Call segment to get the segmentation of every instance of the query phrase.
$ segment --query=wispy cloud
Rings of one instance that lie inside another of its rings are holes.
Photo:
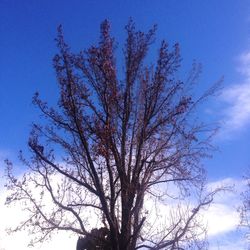
[[[250,77],[250,51],[246,51],[240,55],[238,59],[239,63],[239,67],[238,65],[237,69],[241,74],[246,76],[249,77]]]
[[[222,100],[226,103],[227,107],[225,109],[223,113],[224,117],[224,122],[223,133],[234,132],[239,131],[246,128],[250,123],[250,51],[241,54],[238,59],[238,64],[237,71],[242,75],[243,79],[238,83],[232,85],[224,90],[222,94]]]

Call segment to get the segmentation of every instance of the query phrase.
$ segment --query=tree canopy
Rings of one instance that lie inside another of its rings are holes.
[[[145,32],[136,30],[133,21],[129,21],[125,29],[127,36],[123,50],[124,58],[124,67],[118,70],[116,53],[117,45],[110,31],[110,24],[106,19],[101,25],[99,44],[74,54],[65,41],[61,27],[58,28],[57,44],[59,51],[53,61],[60,92],[59,99],[56,107],[51,107],[39,98],[39,93],[35,94],[33,101],[45,118],[41,124],[34,124],[28,143],[32,156],[27,160],[21,153],[21,159],[29,169],[21,179],[16,179],[12,173],[12,163],[7,160],[8,178],[8,186],[11,191],[6,203],[22,202],[29,215],[26,221],[19,225],[16,229],[29,228],[31,233],[35,234],[34,242],[45,240],[53,232],[59,230],[67,230],[79,235],[78,249],[106,249],[123,250],[146,249],[173,249],[204,248],[197,216],[202,208],[210,204],[213,194],[205,194],[205,172],[200,160],[206,157],[212,148],[210,141],[214,128],[196,120],[197,107],[205,99],[214,93],[217,86],[213,86],[200,97],[196,99],[192,96],[200,71],[199,65],[195,63],[186,81],[179,80],[179,72],[181,61],[179,44],[170,47],[166,41],[161,42],[155,64],[146,64],[150,46],[155,40],[156,26]],[[191,205],[185,206],[180,203],[191,198],[197,198]],[[49,199],[53,205],[47,205]]]

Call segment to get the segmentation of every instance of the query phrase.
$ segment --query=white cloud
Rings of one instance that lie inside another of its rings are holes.
[[[239,206],[240,202],[239,194],[243,191],[245,182],[229,178],[214,182],[210,182],[208,186],[209,189],[224,186],[235,186],[235,192],[225,192],[217,195],[213,203],[209,208],[204,210],[202,217],[204,222],[207,226],[208,230],[208,238],[211,243],[211,249],[218,249],[223,250],[230,249],[242,249],[243,241],[243,235],[239,235],[232,241],[232,234],[235,235],[239,221],[238,215],[236,211],[237,206]],[[10,250],[18,248],[18,249],[23,250],[27,249],[30,237],[26,231],[18,232],[13,235],[9,235],[4,231],[7,227],[15,225],[23,218],[25,217],[25,213],[18,206],[8,207],[8,208],[3,205],[8,191],[2,189],[0,195],[0,240],[0,250]],[[66,232],[61,232],[52,237],[51,241],[41,244],[29,249],[40,250],[50,250],[58,249],[62,250],[75,249],[77,237],[76,235],[71,235]],[[166,208],[160,206],[159,209],[166,212]],[[158,223],[163,220],[163,217]],[[217,245],[221,248],[216,248]]]
[[[207,223],[208,237],[211,237],[215,235],[222,234],[229,232],[236,229],[239,224],[239,216],[234,205],[236,205],[237,204],[224,203],[218,202],[218,201],[211,205],[211,206],[204,214],[204,221]]]
[[[222,97],[225,102],[229,104],[229,107],[226,109],[225,114],[225,125],[227,130],[233,131],[245,128],[246,126],[250,124],[250,77],[247,82],[240,84],[234,85],[226,89],[223,93]]]
[[[3,186],[4,178],[2,178],[0,189],[0,250],[11,250],[13,249],[26,250],[31,240],[36,235],[29,235],[28,229],[9,234],[7,228],[14,228],[26,220],[29,216],[28,212],[24,208],[29,205],[24,205],[24,203],[13,203],[7,207],[5,204],[6,197],[11,193],[11,190],[8,190]],[[58,249],[62,250],[75,249],[77,241],[78,236],[74,233],[70,232],[60,231],[61,232],[56,232],[52,235],[51,240],[46,241],[40,244],[37,244],[33,247],[29,247],[29,249],[34,250],[51,250]],[[53,210],[55,206],[48,192],[45,192],[42,202],[43,208],[43,212],[50,214]],[[86,218],[88,218],[88,222],[90,222],[91,226],[98,225],[97,217],[92,213],[90,213],[90,209],[87,208],[82,211],[81,217],[84,223]],[[32,181],[27,182],[27,187],[30,191],[33,198],[35,199],[39,199],[41,191]],[[63,178],[60,174],[52,175],[51,174],[50,183],[54,190],[58,189],[58,184],[63,182],[65,186],[66,185]],[[72,221],[72,215],[69,213],[62,217],[66,224]],[[18,180],[23,179],[22,178],[26,171],[17,171],[16,166],[12,171],[20,173],[17,177]],[[71,199],[77,198],[71,193],[70,193]],[[84,227],[88,228],[87,223]],[[30,176],[33,176],[32,172]],[[40,178],[39,174],[37,178]]]
[[[209,186],[212,188],[223,186],[233,187],[232,191],[227,192],[223,192],[216,196],[214,202],[210,207],[204,214],[204,220],[207,221],[208,229],[208,237],[210,245],[209,250],[241,250],[245,249],[247,243],[243,233],[239,229],[239,225],[240,219],[238,214],[237,209],[241,204],[241,193],[245,190],[246,186],[246,182],[242,180],[230,178],[225,179],[209,183]]]
[[[237,84],[234,84],[224,90],[222,94],[222,99],[226,104],[227,106],[223,113],[224,117],[224,126],[222,130],[222,134],[228,134],[231,132],[235,132],[243,129],[247,127],[250,123],[250,52],[247,51],[241,55],[238,59],[239,65],[237,69],[239,71],[243,78],[241,82]]]
[[[27,248],[30,240],[30,236],[27,231],[20,231],[10,235],[6,230],[7,228],[16,226],[19,222],[25,218],[25,212],[18,206],[7,207],[4,205],[7,193],[7,191],[2,188],[0,195],[0,212],[1,210],[0,217],[0,250],[12,250],[14,249],[25,250],[29,249],[34,250],[51,250],[58,249],[62,250],[75,249],[76,245],[77,237],[76,235],[71,235],[66,232],[61,232],[52,236],[52,240],[41,244],[39,244],[33,247]]]

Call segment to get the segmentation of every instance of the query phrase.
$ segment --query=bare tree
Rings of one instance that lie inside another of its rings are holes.
[[[200,246],[201,240],[197,217],[201,209],[211,204],[213,193],[204,196],[205,176],[201,161],[212,148],[210,138],[215,129],[196,121],[196,106],[215,92],[215,85],[196,100],[191,95],[200,71],[199,65],[195,64],[186,82],[178,80],[178,70],[181,62],[179,44],[170,49],[166,41],[161,42],[155,65],[146,66],[147,56],[150,45],[154,42],[156,26],[145,33],[135,29],[135,24],[131,20],[126,27],[127,37],[124,48],[124,68],[118,69],[115,57],[116,42],[110,33],[110,24],[105,20],[101,25],[101,32],[99,44],[88,49],[75,54],[65,42],[61,26],[56,40],[60,52],[54,58],[54,65],[60,90],[60,95],[57,107],[51,108],[35,94],[33,101],[46,118],[42,125],[34,124],[29,140],[29,145],[32,155],[29,161],[21,155],[22,160],[30,169],[19,181],[12,175],[12,163],[7,160],[8,184],[11,193],[7,200],[7,204],[21,201],[30,216],[16,230],[27,228],[36,235],[35,242],[45,240],[53,231],[62,230],[72,231],[80,236],[78,243],[78,249],[117,249],[121,250],[148,249],[183,249],[194,248],[194,241],[198,249],[205,249],[204,245]],[[152,212],[158,216],[158,212],[170,215],[164,226],[153,220]],[[198,197],[195,204],[185,207],[176,203],[190,197]],[[44,203],[49,200],[53,201],[53,206]],[[151,204],[157,204],[150,212]]]
[[[245,233],[246,239],[249,243],[250,239],[250,177],[249,173],[244,178],[245,183],[246,181],[246,189],[241,195],[242,204],[241,205],[238,209],[238,210],[240,217],[240,226],[244,229]]]

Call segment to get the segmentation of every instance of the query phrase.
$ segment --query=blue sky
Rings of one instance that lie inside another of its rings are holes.
[[[188,71],[194,59],[203,64],[203,71],[200,81],[200,91],[224,76],[224,89],[221,95],[210,101],[209,105],[205,106],[201,116],[208,121],[216,119],[221,122],[221,130],[214,142],[220,151],[214,153],[214,158],[204,161],[208,174],[208,181],[216,181],[224,179],[236,180],[240,179],[250,165],[250,100],[250,2],[246,0],[237,1],[233,0],[212,0],[208,1],[192,0],[181,1],[169,0],[119,0],[103,1],[99,0],[43,1],[28,0],[24,1],[12,0],[0,0],[0,115],[1,119],[0,128],[0,159],[7,157],[14,159],[19,149],[25,149],[31,124],[34,120],[38,120],[39,116],[37,112],[31,104],[33,93],[38,90],[43,98],[49,102],[54,104],[57,94],[57,87],[52,66],[52,58],[56,51],[54,39],[56,35],[56,28],[59,24],[63,25],[66,39],[75,51],[86,47],[98,39],[100,22],[106,18],[110,19],[112,26],[112,31],[118,42],[121,50],[124,39],[124,27],[130,16],[134,19],[138,28],[146,30],[154,24],[158,24],[157,41],[164,38],[171,44],[176,42],[180,43],[183,60],[182,70],[183,74]]]

